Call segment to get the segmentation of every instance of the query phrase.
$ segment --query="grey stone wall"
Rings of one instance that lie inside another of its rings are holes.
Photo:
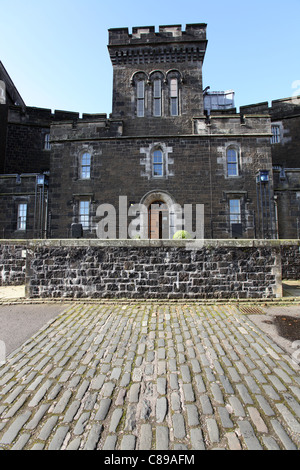
[[[291,245],[289,240],[282,244],[281,248],[282,266],[282,279],[287,280],[300,280],[300,240],[296,241]]]
[[[207,240],[197,247],[193,240],[187,241],[119,240],[109,241],[93,240],[75,241],[67,240],[29,243],[27,247],[27,296],[33,298],[39,297],[52,298],[96,298],[163,299],[226,299],[231,298],[246,299],[279,297],[282,295],[281,278],[280,244],[267,241],[224,241]]]
[[[11,243],[7,241],[0,244],[0,286],[16,286],[25,284],[26,258],[26,244]]]

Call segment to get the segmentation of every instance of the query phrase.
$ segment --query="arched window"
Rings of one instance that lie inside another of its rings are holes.
[[[91,155],[88,153],[84,153],[81,158],[80,167],[80,178],[83,179],[90,179],[91,175]]]
[[[231,147],[227,149],[227,176],[229,177],[234,176],[238,176],[239,174],[238,154],[238,153],[237,149]]]
[[[159,79],[155,79],[153,83],[153,115],[159,118],[162,114],[162,89],[161,80]]]
[[[172,78],[170,81],[170,112],[171,116],[178,116],[179,112],[179,108],[178,91],[178,79],[176,78]]]
[[[145,111],[145,81],[143,80],[138,80],[137,83],[136,87],[137,89],[137,116],[140,117],[144,117]]]
[[[153,174],[154,177],[160,177],[164,176],[163,159],[163,152],[159,149],[158,149],[153,152],[152,160]]]

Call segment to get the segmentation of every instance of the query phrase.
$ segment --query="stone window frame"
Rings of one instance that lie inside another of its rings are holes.
[[[271,144],[273,145],[280,144],[282,140],[282,123],[280,122],[273,122],[275,123],[271,123],[271,126],[272,136],[270,140]]]
[[[229,198],[229,216],[230,226],[233,224],[237,224],[242,223],[242,202],[240,197],[231,197],[233,198]],[[234,212],[232,210],[232,203],[234,202],[238,202],[238,211]]]
[[[76,158],[77,176],[77,180],[82,181],[89,181],[92,179],[93,161],[93,148],[89,145],[82,145],[84,146],[80,146],[80,147],[76,153]],[[83,156],[87,154],[91,155],[90,156],[89,175],[88,179],[87,177],[84,178],[82,173],[83,165]]]
[[[131,84],[134,88],[134,96],[135,110],[134,112],[136,117],[141,118],[145,117],[148,108],[147,104],[148,90],[149,80],[146,72],[139,70],[132,75],[131,80]],[[143,96],[139,96],[139,84],[143,83]]]
[[[79,198],[78,201],[78,222],[82,225],[82,229],[86,231],[89,231],[91,227],[91,203],[90,199],[84,198]],[[84,208],[83,214],[81,211],[81,208],[83,204],[88,204],[88,212],[86,213]]]
[[[134,115],[139,118],[150,116],[157,118],[166,116],[175,117],[180,116],[182,113],[181,97],[182,93],[182,85],[184,81],[182,73],[177,69],[171,69],[166,72],[156,69],[148,73],[138,69],[131,77],[130,81],[134,91],[133,92],[132,96],[134,104]],[[172,97],[171,88],[171,82],[176,79],[177,81],[177,97]],[[155,84],[159,79],[160,83],[159,96],[155,96],[154,88]],[[177,114],[172,112],[172,99],[177,98]],[[142,82],[144,84],[142,96],[139,98],[138,93],[138,84]],[[156,106],[154,103],[155,99],[160,101],[160,113],[155,113]],[[139,110],[138,100],[143,100],[143,111]]]
[[[91,232],[93,231],[93,227],[94,203],[95,203],[94,198],[94,194],[90,193],[81,193],[83,194],[77,193],[79,194],[73,194],[72,202],[73,210],[72,223],[79,224],[83,222],[81,222],[80,211],[80,203],[83,202],[88,202],[89,204],[89,216],[88,222],[89,220],[88,226],[83,226],[84,233],[85,232]]]
[[[240,191],[236,190],[224,191],[224,197],[221,202],[225,203],[226,207],[225,211],[228,229],[228,233],[231,233],[231,227],[232,223],[241,223],[243,232],[247,232],[249,229],[248,223],[246,218],[247,204],[249,201],[248,196],[248,192],[243,190]],[[240,222],[231,222],[230,203],[231,200],[240,200]]]
[[[51,149],[51,145],[50,140],[51,136],[50,135],[50,131],[48,132],[46,131],[43,135],[43,150],[48,151],[52,150]]]
[[[172,117],[176,117],[181,115],[182,113],[181,98],[182,91],[183,77],[180,71],[176,69],[170,69],[166,74],[167,93],[168,105],[168,114]],[[176,80],[175,79],[177,80],[177,114],[173,114],[172,111],[172,97],[171,86],[172,80]]]
[[[226,178],[231,179],[238,178],[243,175],[242,174],[241,153],[241,148],[239,144],[235,142],[230,142],[226,145],[225,152],[225,172]],[[230,162],[228,162],[228,152],[233,149],[236,153],[237,160],[236,162],[236,166],[237,174],[229,174],[228,167],[229,164],[233,164]]]
[[[151,153],[152,174],[152,177],[155,178],[163,178],[165,174],[165,162],[164,153],[160,146],[154,147]],[[155,174],[155,167],[159,165],[161,168],[161,174]],[[154,154],[157,153],[160,152],[161,156],[161,162],[157,162],[156,163],[155,158],[159,156]]]
[[[26,232],[27,228],[28,216],[28,202],[26,201],[18,201],[17,204],[17,231],[20,232]],[[21,206],[26,207],[26,211],[21,211]]]
[[[165,98],[165,76],[163,72],[159,70],[153,70],[149,75],[150,94],[151,104],[151,112],[152,116],[156,118],[163,117],[165,114],[164,106]],[[159,85],[159,93],[157,97],[155,91],[157,82]],[[157,103],[159,103],[159,113],[156,113]]]
[[[170,165],[174,165],[174,159],[169,156],[170,153],[173,153],[173,147],[167,147],[166,143],[159,142],[155,142],[149,145],[149,147],[145,148],[140,148],[140,154],[146,154],[144,158],[139,161],[141,165],[145,166],[145,170],[140,175],[149,179],[166,179],[175,174],[170,170]],[[162,152],[163,162],[163,174],[158,176],[154,176],[153,161],[154,152],[159,150]]]
[[[92,157],[90,152],[85,152],[81,154],[80,160],[79,179],[84,180],[90,180],[91,178],[91,165]],[[89,159],[88,161],[87,157],[88,155]]]

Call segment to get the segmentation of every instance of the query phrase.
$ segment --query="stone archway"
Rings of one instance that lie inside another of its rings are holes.
[[[175,207],[175,201],[170,194],[164,191],[156,190],[148,193],[142,198],[140,203],[144,205],[147,209],[147,215],[145,212],[141,227],[142,238],[159,239],[169,239],[173,237],[174,231],[173,215],[174,213],[173,207]]]

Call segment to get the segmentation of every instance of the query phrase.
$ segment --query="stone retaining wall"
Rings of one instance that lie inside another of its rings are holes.
[[[192,241],[151,241],[147,240],[73,241],[61,241],[29,243],[27,251],[27,295],[32,298],[39,297],[95,298],[170,299],[272,298],[281,296],[281,272],[280,245],[267,242],[251,241],[206,241],[198,246]]]
[[[282,265],[282,278],[286,280],[300,280],[300,240],[296,240],[292,245],[289,241],[283,242],[281,247]]]
[[[4,240],[0,242],[0,285],[21,285],[25,283],[28,298],[70,298],[195,299],[235,299],[274,298],[282,296],[282,279],[300,279],[300,240],[206,240],[200,243],[193,240],[30,240],[18,241]]]
[[[0,243],[0,286],[17,286],[25,284],[26,262],[26,241],[20,243],[13,241],[4,241]]]

